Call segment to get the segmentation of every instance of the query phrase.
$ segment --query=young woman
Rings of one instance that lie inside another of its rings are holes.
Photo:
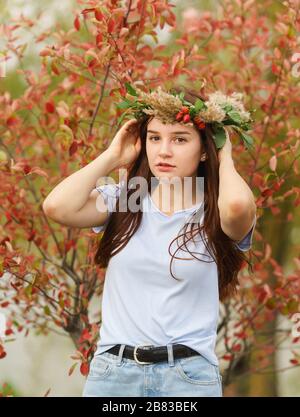
[[[96,234],[104,231],[94,261],[106,269],[102,303],[102,322],[97,349],[92,360],[82,396],[163,396],[222,396],[222,379],[215,350],[219,312],[219,302],[234,294],[238,284],[237,275],[244,261],[249,263],[244,252],[250,249],[256,221],[256,208],[253,195],[247,184],[236,170],[232,159],[230,139],[228,135],[224,146],[218,150],[213,139],[210,125],[177,122],[165,123],[168,118],[163,117],[170,109],[168,102],[162,111],[160,100],[157,107],[162,112],[144,114],[139,120],[131,119],[122,126],[107,149],[92,162],[57,185],[44,202],[44,212],[55,221],[71,227],[91,227]],[[126,167],[128,176],[116,184],[95,185],[98,179],[121,167]],[[137,199],[140,210],[120,210],[122,201],[130,202],[138,187],[132,186],[136,178],[143,179]],[[201,96],[185,89],[185,98],[191,103]],[[190,198],[184,199],[186,177],[191,181]],[[174,178],[183,188],[168,185]],[[204,189],[198,186],[197,178],[203,178]]]

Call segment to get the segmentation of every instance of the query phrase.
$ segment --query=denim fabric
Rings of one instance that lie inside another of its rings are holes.
[[[197,355],[185,358],[174,359],[172,345],[167,345],[168,351],[168,360],[162,362],[146,364],[138,364],[134,359],[130,359],[123,357],[123,351],[126,345],[120,345],[119,355],[115,355],[106,351],[94,356],[90,364],[90,369],[85,384],[82,397],[177,397],[223,397],[222,382],[222,377],[219,370],[219,366],[213,364],[201,355]]]

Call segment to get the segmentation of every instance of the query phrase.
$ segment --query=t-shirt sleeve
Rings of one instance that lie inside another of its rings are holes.
[[[113,212],[116,206],[116,201],[120,194],[121,182],[117,184],[106,184],[99,186],[95,187],[95,188],[98,192],[102,194],[105,203],[107,207],[108,212],[108,216],[106,221],[103,225],[99,226],[92,227],[93,232],[98,233],[105,230],[106,227],[109,221],[111,213]]]
[[[256,224],[257,216],[255,213],[255,218],[254,220],[251,228],[247,234],[243,239],[238,242],[235,242],[235,244],[238,248],[239,250],[243,251],[247,251],[251,248],[252,244],[252,240],[254,232],[254,231]]]

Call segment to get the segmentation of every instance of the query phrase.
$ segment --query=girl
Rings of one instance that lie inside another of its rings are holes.
[[[235,168],[231,153],[231,143],[228,133],[221,149],[217,149],[212,128],[213,117],[221,121],[221,111],[208,114],[211,105],[207,101],[200,118],[180,120],[178,110],[183,103],[175,96],[159,90],[142,97],[143,113],[134,107],[137,118],[127,121],[118,132],[107,149],[93,161],[64,180],[52,190],[43,205],[45,213],[55,221],[70,227],[91,227],[96,234],[104,231],[94,261],[106,270],[102,302],[102,321],[100,336],[83,391],[83,396],[133,396],[138,397],[165,396],[222,396],[222,379],[215,350],[219,312],[219,302],[235,294],[238,283],[237,275],[244,261],[248,262],[244,252],[250,249],[256,221],[256,208],[252,192]],[[117,183],[94,186],[98,179],[121,167],[126,168],[128,187],[124,178]],[[185,108],[195,109],[194,104],[203,98],[190,90],[185,90]],[[133,198],[138,188],[139,210],[133,209]],[[182,198],[187,192],[186,179],[190,180],[189,199]],[[124,202],[131,203],[128,210],[119,210]],[[142,182],[139,188],[134,185],[137,178]],[[242,115],[243,109],[235,105]]]

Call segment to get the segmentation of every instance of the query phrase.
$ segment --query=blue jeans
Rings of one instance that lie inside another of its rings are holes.
[[[89,373],[86,380],[82,397],[177,397],[223,397],[222,382],[222,377],[219,371],[219,366],[213,364],[201,355],[197,355],[185,358],[174,359],[172,345],[167,345],[168,353],[168,360],[160,362],[148,364],[139,364],[133,359],[123,357],[123,352],[126,344],[121,344],[118,356],[106,351],[100,354],[95,355],[91,361]]]

